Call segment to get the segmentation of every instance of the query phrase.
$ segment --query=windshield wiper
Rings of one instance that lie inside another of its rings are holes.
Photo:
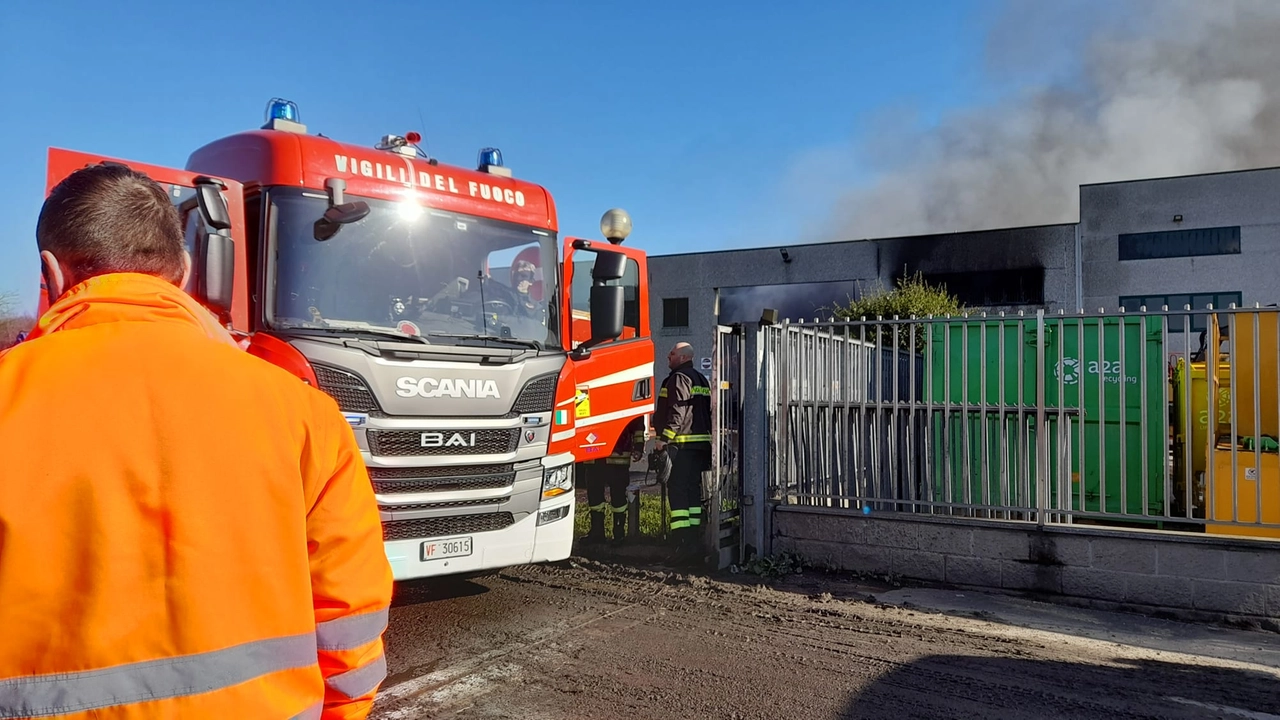
[[[501,343],[534,349],[536,351],[541,351],[544,347],[541,342],[534,340],[515,337],[510,337],[496,336],[484,334],[472,334],[441,332],[431,332],[426,335],[433,337],[446,337],[459,339],[476,340],[492,340]]]
[[[395,330],[373,327],[318,327],[290,326],[283,329],[304,332],[317,332],[338,335],[362,335],[401,341],[411,341],[430,345],[430,341],[423,337],[399,332]]]

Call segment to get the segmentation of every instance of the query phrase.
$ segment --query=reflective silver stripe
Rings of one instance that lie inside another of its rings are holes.
[[[125,664],[94,670],[15,678],[0,681],[0,718],[42,717],[210,692],[242,683],[270,673],[317,664],[315,634],[308,634],[262,640],[205,653]]]
[[[328,678],[326,682],[328,687],[350,698],[356,698],[372,692],[386,677],[387,669],[385,654],[380,654],[375,660],[359,668]]]
[[[319,720],[322,718],[323,708],[323,703],[317,703],[290,719],[293,720]]]
[[[376,611],[338,618],[330,621],[319,623],[316,628],[317,645],[320,650],[332,651],[358,648],[379,638],[386,629],[388,624],[389,609],[384,608]]]

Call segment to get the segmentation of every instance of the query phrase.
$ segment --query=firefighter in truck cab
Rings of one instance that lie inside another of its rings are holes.
[[[680,342],[668,353],[668,364],[672,372],[664,380],[655,403],[653,426],[656,434],[655,451],[666,453],[670,460],[671,468],[668,488],[671,535],[676,544],[673,560],[690,563],[698,558],[702,517],[702,474],[711,468],[711,390],[709,381],[693,367],[693,348],[687,343]]]

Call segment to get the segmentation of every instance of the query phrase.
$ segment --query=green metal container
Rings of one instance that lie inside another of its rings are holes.
[[[1035,366],[1027,364],[1024,344],[1028,327],[1034,340],[1035,323],[1018,318],[1005,319],[932,322],[929,328],[929,351],[925,361],[926,396],[944,406],[931,413],[931,433],[933,440],[929,461],[933,472],[935,497],[942,501],[978,506],[1033,506],[1027,462],[1034,462],[1018,432],[1018,407],[1034,406]]]
[[[1044,317],[1044,347],[1046,428],[1049,434],[1050,507],[1063,507],[1057,496],[1070,491],[1074,510],[1138,516],[1163,513],[1168,437],[1167,381],[1160,316],[1133,315],[1102,318]],[[1036,431],[1038,334],[1036,317],[1013,318],[936,321],[929,325],[930,357],[926,360],[927,396],[944,406],[933,413],[933,466],[935,491],[950,501],[970,504],[1035,506],[1031,482],[1036,466]],[[1070,454],[1070,484],[1065,481],[1057,466]]]

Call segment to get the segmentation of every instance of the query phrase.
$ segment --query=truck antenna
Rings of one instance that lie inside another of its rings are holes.
[[[430,161],[431,157],[429,150],[429,143],[427,140],[427,135],[423,113],[420,104],[417,106],[420,122],[420,134],[422,138],[422,143],[425,147],[425,150],[422,150],[424,156]]]

